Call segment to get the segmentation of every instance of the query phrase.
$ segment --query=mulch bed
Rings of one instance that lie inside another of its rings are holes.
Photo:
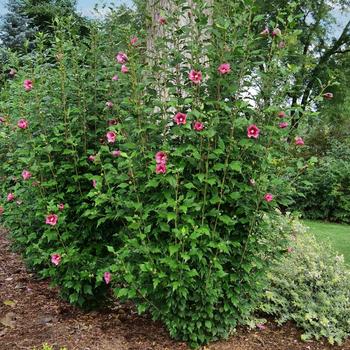
[[[31,349],[41,346],[45,341],[57,349],[61,346],[65,346],[70,350],[188,350],[186,344],[173,341],[160,323],[154,322],[147,316],[139,316],[131,305],[122,305],[116,302],[108,308],[100,311],[84,312],[59,299],[57,290],[50,287],[48,281],[37,281],[34,275],[27,271],[19,255],[11,251],[4,230],[0,230],[0,350],[8,350]],[[350,349],[350,340],[340,347],[332,347],[322,342],[300,342],[300,332],[291,323],[278,328],[273,322],[269,322],[264,330],[249,331],[245,329],[240,329],[235,336],[226,341],[222,341],[203,348],[203,350],[322,350],[326,349],[343,350]]]

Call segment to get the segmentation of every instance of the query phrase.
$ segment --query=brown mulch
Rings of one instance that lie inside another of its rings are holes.
[[[130,305],[121,305],[116,303],[107,310],[88,312],[84,312],[59,299],[57,290],[50,287],[48,281],[39,281],[30,273],[26,269],[18,254],[11,252],[5,232],[0,229],[0,350],[13,350],[32,349],[40,346],[46,342],[58,349],[59,346],[65,346],[70,350],[188,350],[186,344],[173,341],[160,323],[154,322],[147,316],[139,316]],[[249,331],[245,329],[239,330],[236,335],[226,341],[220,341],[202,349],[209,350],[323,350],[327,349],[342,350],[350,349],[350,341],[340,347],[332,347],[321,342],[300,342],[300,332],[291,324],[279,328],[270,321],[264,330]]]

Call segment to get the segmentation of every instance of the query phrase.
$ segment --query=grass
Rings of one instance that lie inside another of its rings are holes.
[[[350,266],[350,225],[346,225],[329,223],[314,221],[305,220],[304,222],[310,229],[313,234],[321,241],[329,241],[337,252],[343,255],[348,266]]]

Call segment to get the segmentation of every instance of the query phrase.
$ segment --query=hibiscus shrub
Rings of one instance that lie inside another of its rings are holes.
[[[7,161],[1,165],[3,220],[30,266],[42,276],[51,278],[70,302],[85,306],[101,303],[111,283],[118,298],[134,300],[140,312],[148,311],[166,324],[172,336],[186,340],[193,346],[223,337],[249,317],[261,292],[266,268],[271,258],[281,253],[281,249],[271,249],[270,228],[264,217],[273,215],[275,206],[289,204],[290,181],[283,175],[290,165],[290,154],[298,156],[304,140],[298,135],[289,143],[287,96],[291,84],[289,67],[282,64],[286,50],[296,50],[296,34],[293,19],[282,13],[277,23],[265,23],[263,16],[256,16],[251,1],[215,1],[213,8],[198,0],[190,9],[183,0],[177,0],[167,13],[167,17],[155,16],[149,24],[149,37],[127,25],[120,27],[113,25],[113,13],[107,26],[94,24],[89,38],[80,40],[71,21],[57,21],[55,41],[48,50],[43,36],[38,37],[36,51],[30,55],[9,60],[9,68],[17,68],[16,77],[7,82],[1,93],[1,134]],[[123,42],[114,42],[114,37],[122,38]]]

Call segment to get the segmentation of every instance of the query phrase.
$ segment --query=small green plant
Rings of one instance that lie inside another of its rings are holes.
[[[302,234],[296,238],[286,255],[274,265],[268,275],[269,285],[265,293],[264,300],[261,306],[261,310],[276,317],[276,321],[281,324],[293,319],[304,332],[302,336],[303,340],[326,338],[330,344],[339,344],[350,335],[350,273],[346,267],[342,256],[337,256],[328,245],[318,243],[311,234]]]

